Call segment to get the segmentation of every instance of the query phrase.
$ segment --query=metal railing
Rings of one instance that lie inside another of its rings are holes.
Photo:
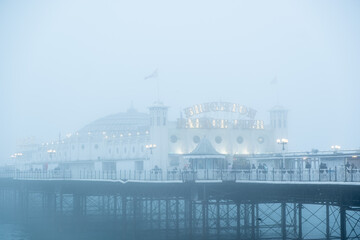
[[[238,169],[224,170],[211,169],[201,170],[177,170],[164,172],[160,170],[137,171],[135,170],[108,171],[92,171],[88,170],[76,171],[67,170],[39,171],[0,171],[0,178],[39,180],[54,180],[58,179],[67,180],[111,180],[132,181],[178,181],[182,182],[193,181],[272,181],[295,182],[360,182],[360,169],[350,169],[342,167],[338,167],[334,169],[322,169],[318,170],[312,169],[273,169],[269,170],[259,169],[248,169],[242,170]]]

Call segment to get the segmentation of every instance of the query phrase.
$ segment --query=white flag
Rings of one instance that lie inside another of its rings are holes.
[[[145,77],[144,76],[144,80],[152,78],[156,78],[158,75],[158,73],[157,68],[153,73]]]

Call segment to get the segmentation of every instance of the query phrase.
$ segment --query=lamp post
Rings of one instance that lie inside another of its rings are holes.
[[[340,150],[341,146],[337,145],[332,145],[331,148],[332,150],[336,152],[336,151]]]
[[[150,144],[145,146],[147,150],[148,148],[150,150],[150,154],[152,154],[153,149],[154,149],[158,146],[155,144]]]
[[[282,153],[283,157],[281,167],[282,169],[285,168],[285,146],[288,142],[288,139],[283,138],[281,139],[277,139],[277,143],[282,145]]]
[[[56,150],[52,149],[50,149],[46,151],[48,152],[46,153],[49,153],[50,159],[51,162],[52,160],[52,155],[56,153]]]

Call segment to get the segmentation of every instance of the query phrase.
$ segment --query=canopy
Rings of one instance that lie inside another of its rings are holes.
[[[218,153],[207,138],[203,138],[194,150],[188,154],[186,154],[185,153],[184,158],[189,159],[203,158],[210,159],[224,159],[226,155]]]

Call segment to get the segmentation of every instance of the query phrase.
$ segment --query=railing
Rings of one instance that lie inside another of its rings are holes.
[[[360,169],[349,169],[342,167],[338,167],[334,169],[322,169],[318,170],[310,169],[276,169],[266,170],[262,169],[232,170],[219,170],[215,169],[188,171],[182,171],[178,170],[164,172],[160,170],[138,171],[131,170],[113,171],[72,171],[68,170],[62,171],[57,170],[49,171],[0,171],[0,178],[22,179],[37,180],[35,179],[49,180],[53,179],[74,180],[101,180],[144,181],[176,181],[180,182],[197,181],[272,181],[295,182],[360,182]]]

